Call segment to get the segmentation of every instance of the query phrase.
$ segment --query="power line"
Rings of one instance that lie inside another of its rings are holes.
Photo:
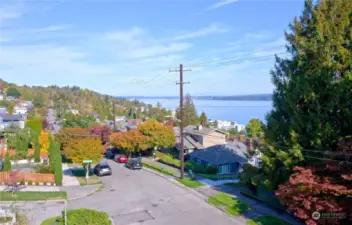
[[[208,63],[218,62],[224,60],[236,58],[247,55],[255,54],[256,53],[265,51],[275,49],[280,47],[284,47],[286,45],[281,45],[277,46],[268,48],[255,51],[249,52],[242,54],[237,55],[235,56],[227,57],[215,60],[205,61],[207,62],[199,63],[194,65],[186,66],[189,67],[197,67],[204,64],[210,64]]]

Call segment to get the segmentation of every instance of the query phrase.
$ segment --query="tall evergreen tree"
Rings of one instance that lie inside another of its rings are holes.
[[[11,166],[10,157],[8,152],[6,152],[4,160],[3,170],[4,172],[11,171]]]
[[[272,80],[275,88],[273,95],[273,109],[267,116],[267,125],[265,129],[265,139],[260,148],[263,154],[262,159],[263,165],[257,180],[265,184],[272,189],[276,189],[278,185],[288,179],[295,165],[303,165],[313,163],[305,156],[324,158],[330,157],[324,154],[303,152],[296,149],[318,149],[336,151],[336,145],[339,141],[348,137],[352,134],[352,90],[352,1],[340,0],[325,0],[314,5],[311,0],[306,0],[304,10],[300,18],[296,18],[290,26],[290,32],[286,32],[287,48],[292,57],[286,58],[276,57],[275,67],[272,71]],[[314,163],[324,164],[327,162],[314,160]]]
[[[208,119],[206,114],[204,113],[206,112],[202,112],[200,118],[199,117],[200,123],[201,125],[205,127],[208,127]]]
[[[199,124],[199,119],[195,106],[191,97],[190,94],[186,94],[185,98],[184,107],[184,111],[183,109],[184,115],[184,126],[192,125],[196,125]],[[180,121],[180,114],[179,107],[176,111],[177,120],[178,118]]]

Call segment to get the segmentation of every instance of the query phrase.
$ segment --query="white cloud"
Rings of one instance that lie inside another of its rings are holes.
[[[229,4],[237,2],[239,0],[222,0],[214,4],[207,9],[207,11],[215,9]]]
[[[112,51],[117,52],[118,57],[131,59],[132,58],[141,58],[157,56],[179,52],[186,50],[192,47],[192,43],[178,42],[173,42],[164,44],[159,41],[151,36],[147,30],[138,27],[134,27],[128,30],[118,30],[108,33],[104,36],[103,40],[109,41],[109,48],[112,48]]]
[[[40,28],[36,28],[24,30],[24,32],[34,33],[47,32],[52,32],[64,30],[69,28],[69,26],[67,25],[51,25],[49,26]]]
[[[137,27],[133,27],[133,28],[126,30],[118,30],[110,32],[105,35],[106,40],[122,41],[127,42],[131,40],[132,39],[136,39],[147,35],[147,31],[144,30],[144,29]]]
[[[174,40],[181,40],[193,38],[205,36],[212,34],[221,33],[227,32],[228,30],[219,26],[218,24],[212,24],[204,28],[196,30],[196,31],[185,33],[181,35],[174,38]]]

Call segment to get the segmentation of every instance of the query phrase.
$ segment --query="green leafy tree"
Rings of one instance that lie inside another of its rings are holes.
[[[206,112],[202,112],[200,118],[200,124],[205,127],[208,127],[208,119],[205,113]]]
[[[6,152],[4,160],[3,171],[6,172],[11,171],[11,166],[10,157],[8,152]]]
[[[11,88],[8,88],[6,92],[7,96],[17,97],[15,98],[17,98],[21,96],[21,94],[19,90],[13,87],[9,87]]]
[[[213,123],[213,125],[216,129],[218,126],[218,121],[216,119]]]
[[[196,125],[199,124],[199,119],[195,106],[191,97],[188,93],[185,97],[184,108],[183,113],[184,111],[184,126],[192,125]],[[180,114],[179,107],[176,111],[176,115],[178,120],[180,120]]]
[[[250,138],[257,137],[261,137],[263,134],[263,126],[264,128],[263,122],[259,119],[251,119],[246,126],[246,130],[248,137],[252,137]]]

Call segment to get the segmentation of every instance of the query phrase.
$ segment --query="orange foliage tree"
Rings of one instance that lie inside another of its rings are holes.
[[[102,155],[104,150],[104,146],[102,145],[100,140],[96,138],[80,138],[74,140],[68,145],[64,148],[64,153],[66,157],[70,159],[74,162],[77,163],[82,163],[84,159],[85,160],[92,160],[92,163],[96,163],[100,161],[102,159]]]
[[[149,120],[139,125],[139,129],[142,134],[147,137],[147,142],[149,146],[156,149],[161,148],[169,148],[175,145],[176,143],[176,138],[175,134],[173,130],[173,127],[162,124],[155,120]]]
[[[48,152],[50,143],[49,136],[50,135],[49,132],[47,132],[43,130],[42,129],[40,136],[39,135],[40,151],[43,152]]]
[[[76,139],[79,139],[91,137],[90,130],[88,129],[76,127],[74,128],[64,128],[59,131],[60,132],[55,135],[55,141],[61,144],[61,149],[63,149],[71,143]]]
[[[147,140],[146,138],[140,131],[136,130],[128,130],[130,131],[126,131],[115,133],[113,133],[110,137],[110,141],[113,146],[122,150],[129,154],[130,157],[132,153],[137,153],[141,151],[146,150],[148,147]]]

